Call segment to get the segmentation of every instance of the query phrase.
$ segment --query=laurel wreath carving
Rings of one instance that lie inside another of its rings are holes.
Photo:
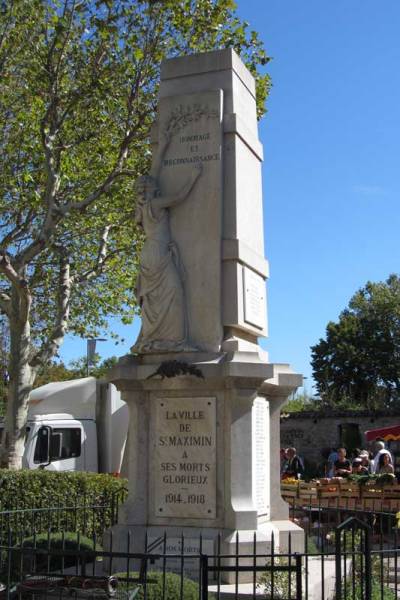
[[[147,377],[147,380],[157,376],[161,377],[161,379],[167,378],[171,378],[182,375],[192,375],[204,379],[204,376],[200,369],[195,366],[184,361],[171,360],[171,361],[163,361],[156,371]]]
[[[185,106],[181,104],[171,112],[170,116],[165,125],[163,133],[166,138],[171,137],[179,132],[189,123],[198,121],[201,117],[205,116],[208,118],[216,118],[219,116],[218,112],[214,110],[210,110],[208,106],[196,103],[194,104]]]

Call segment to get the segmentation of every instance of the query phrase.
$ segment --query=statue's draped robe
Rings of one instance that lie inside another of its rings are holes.
[[[152,352],[181,351],[185,349],[186,341],[186,329],[185,306],[183,286],[183,269],[180,263],[177,245],[170,238],[168,209],[153,210],[151,202],[147,201],[141,208],[142,216],[142,224],[146,235],[146,239],[141,253],[140,268],[137,285],[137,293],[142,311],[142,327],[137,341],[131,350],[140,353]]]

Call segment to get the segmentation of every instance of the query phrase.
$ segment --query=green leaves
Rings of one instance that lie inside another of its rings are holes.
[[[341,313],[338,323],[328,322],[325,338],[311,348],[313,373],[321,397],[328,404],[335,404],[375,409],[397,407],[400,401],[400,277],[394,274],[384,282],[373,283],[369,282],[351,298],[348,308]]]
[[[99,474],[87,472],[57,472],[38,469],[32,470],[12,471],[0,468],[0,481],[2,493],[0,507],[1,511],[43,507],[77,507],[75,527],[77,531],[85,531],[87,535],[93,538],[94,534],[101,536],[105,528],[111,525],[113,499],[123,499],[127,481],[105,474]],[[10,529],[19,534],[23,534],[27,531],[46,532],[54,528],[57,522],[57,531],[68,530],[71,526],[70,511],[61,511],[56,515],[50,511],[43,511],[41,520],[37,520],[37,514],[26,515],[23,532],[21,528],[21,513],[16,513],[9,516]],[[101,511],[88,511],[88,506],[105,506]]]
[[[149,133],[155,114],[160,62],[167,57],[231,46],[237,50],[257,80],[257,103],[259,117],[264,113],[264,103],[270,88],[269,76],[258,71],[270,60],[257,34],[236,16],[233,0],[165,0],[161,2],[122,0],[118,2],[84,2],[36,0],[21,0],[5,4],[0,17],[0,64],[2,84],[0,90],[0,245],[20,265],[21,256],[42,234],[46,222],[49,234],[39,250],[26,266],[29,286],[33,296],[31,316],[33,343],[38,347],[50,334],[58,310],[60,247],[68,257],[73,278],[69,330],[79,334],[105,327],[107,315],[118,314],[128,321],[132,319],[135,309],[134,287],[141,239],[133,220],[135,197],[133,181],[149,169]],[[91,269],[95,270],[104,225],[111,225],[106,261],[87,284],[79,283]],[[89,198],[109,180],[110,184],[82,211],[73,208]],[[0,282],[0,289],[9,292],[10,285],[4,277]],[[67,205],[71,207],[64,215],[57,211]],[[128,153],[118,168],[124,147]]]

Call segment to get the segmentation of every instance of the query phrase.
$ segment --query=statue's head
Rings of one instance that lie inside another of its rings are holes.
[[[137,201],[135,213],[135,219],[137,223],[141,226],[143,226],[143,208],[145,204],[153,199],[157,193],[157,181],[152,177],[148,175],[144,175],[137,179],[135,185],[136,189]]]

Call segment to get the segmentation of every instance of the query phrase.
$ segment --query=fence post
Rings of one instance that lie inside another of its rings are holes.
[[[371,600],[372,596],[372,576],[371,553],[371,529],[368,527],[365,531],[364,555],[365,561],[365,600]],[[382,561],[382,555],[381,558]]]
[[[202,600],[208,600],[208,556],[203,554],[202,554],[200,558],[201,578],[202,583],[201,588],[201,596]]]
[[[371,560],[371,538],[372,528],[367,524],[355,517],[349,517],[335,529],[335,549],[336,593],[335,600],[342,600],[342,580],[341,557],[342,544],[341,543],[341,533],[351,529],[353,533],[352,539],[354,540],[354,533],[356,527],[365,533],[363,553],[365,560],[365,577],[366,581],[365,590],[365,596],[363,600],[371,600],[372,592],[372,583],[371,579],[372,575]],[[346,547],[344,547],[344,559],[345,571],[344,576],[347,577]],[[352,551],[354,557],[354,544],[353,542]],[[361,554],[361,547],[359,552]],[[354,571],[353,576],[354,579]],[[354,586],[353,591],[354,594]]]
[[[8,530],[8,537],[7,560],[7,583],[6,596],[7,600],[11,599],[10,598],[11,579],[12,563],[12,556],[16,556],[12,554],[12,532],[10,528]],[[24,556],[22,550],[22,557]]]
[[[335,578],[336,576],[335,587],[336,591],[335,600],[342,600],[342,593],[341,560],[341,530],[337,529],[335,531]]]
[[[296,600],[302,600],[302,557],[301,555],[296,553],[295,557],[296,571]]]

